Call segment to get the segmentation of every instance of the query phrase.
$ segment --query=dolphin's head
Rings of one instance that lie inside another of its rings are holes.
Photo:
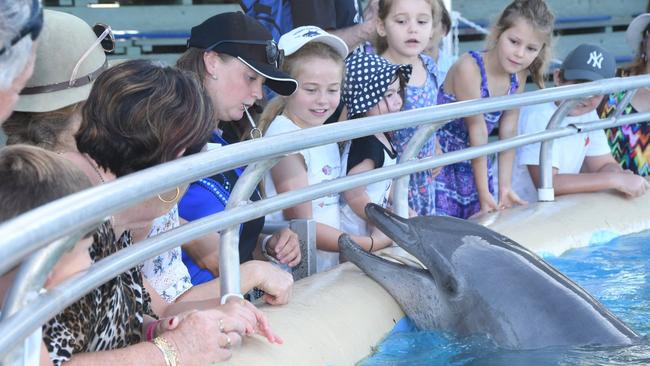
[[[405,219],[375,204],[368,204],[365,209],[366,215],[373,224],[394,241],[402,248],[422,262],[431,274],[437,286],[451,296],[458,294],[459,280],[455,274],[450,260],[451,256],[460,243],[457,239],[457,233],[453,238],[445,236],[445,232],[425,224],[424,220],[429,217]]]

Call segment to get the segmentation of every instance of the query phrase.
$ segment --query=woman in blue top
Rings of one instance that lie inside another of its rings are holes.
[[[242,119],[244,112],[262,97],[262,83],[281,95],[289,95],[296,89],[297,83],[278,69],[281,60],[280,53],[269,32],[253,19],[237,12],[219,14],[192,28],[187,50],[177,62],[177,67],[195,73],[211,98],[217,121],[236,121]],[[293,267],[300,262],[300,250],[296,234],[287,229],[260,239],[260,234],[265,221],[263,217],[243,224],[240,239],[240,255],[242,278],[241,288],[250,288],[252,284],[266,292],[265,301],[274,304],[286,303],[291,292],[292,279],[291,275],[265,261],[252,261],[254,252],[265,252],[279,262]],[[190,221],[224,210],[232,189],[242,171],[241,168],[218,174],[192,183],[179,204],[180,218]],[[218,260],[219,236],[217,232],[184,245],[183,259],[190,272],[193,285],[203,283],[218,275]],[[221,131],[217,129],[212,134],[208,148],[229,144],[221,136]],[[257,190],[250,199],[257,201],[260,197]]]

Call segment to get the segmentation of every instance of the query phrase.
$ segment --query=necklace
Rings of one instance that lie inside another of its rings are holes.
[[[84,153],[82,154],[86,160],[90,165],[93,169],[99,178],[102,184],[106,182],[105,181],[102,175],[96,165],[97,164],[93,162],[87,154]]]

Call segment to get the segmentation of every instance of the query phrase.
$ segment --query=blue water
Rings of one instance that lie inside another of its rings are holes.
[[[509,351],[497,348],[487,338],[480,336],[460,339],[440,332],[417,331],[407,319],[402,320],[399,325],[376,349],[375,353],[359,363],[364,366],[379,365],[491,365],[497,366],[528,365],[650,365],[650,230],[643,233],[618,238],[603,244],[593,244],[587,247],[571,250],[559,257],[545,256],[547,261],[584,288],[645,338],[640,344],[626,347],[581,347],[544,349],[533,351]]]

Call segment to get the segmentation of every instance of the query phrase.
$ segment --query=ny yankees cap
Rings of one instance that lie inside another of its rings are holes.
[[[344,60],[347,56],[349,51],[345,42],[340,38],[327,32],[316,26],[309,25],[298,27],[280,37],[278,47],[283,50],[285,55],[288,56],[292,54],[309,42],[318,42],[326,44],[333,48],[336,52],[340,54]]]
[[[594,81],[607,78],[611,78],[615,76],[616,68],[616,63],[614,58],[609,52],[598,46],[590,44],[581,44],[569,53],[564,60],[561,67],[563,71],[563,78],[568,81],[581,80]]]

